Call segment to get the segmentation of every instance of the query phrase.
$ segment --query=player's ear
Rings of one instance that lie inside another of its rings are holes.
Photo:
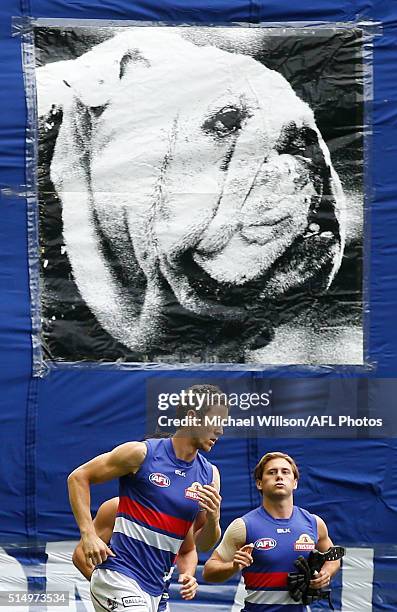
[[[258,479],[256,481],[256,486],[258,490],[258,491],[262,492],[262,481]]]
[[[192,409],[189,409],[186,414],[186,416],[190,419],[191,419],[198,416],[201,416],[197,414],[196,410]]]
[[[298,482],[296,478],[294,481],[294,485],[293,489],[296,490],[298,485]]]

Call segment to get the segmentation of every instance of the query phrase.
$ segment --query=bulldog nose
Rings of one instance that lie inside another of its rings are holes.
[[[264,193],[262,196],[252,196],[245,204],[243,208],[240,212],[237,219],[240,224],[245,228],[266,226],[270,227],[278,223],[287,216],[286,212],[281,205],[283,201],[282,197],[276,194],[271,197],[266,197]]]

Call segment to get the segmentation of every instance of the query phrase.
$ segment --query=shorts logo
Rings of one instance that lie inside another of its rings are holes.
[[[274,549],[277,545],[277,541],[272,538],[260,538],[262,539],[258,539],[254,544],[255,549],[264,551]]]
[[[295,543],[294,546],[294,550],[297,551],[309,551],[314,550],[315,546],[315,543],[311,537],[307,534],[301,534],[298,539]]]
[[[130,596],[124,597],[122,599],[123,607],[131,607],[137,605],[145,605],[145,602],[143,598],[139,595],[134,595]]]
[[[198,482],[193,482],[189,487],[185,489],[185,498],[198,501],[200,499],[197,492],[202,488],[202,485]]]
[[[171,483],[170,484],[170,479],[165,475],[161,473],[151,473],[149,476],[149,481],[157,486],[164,488],[165,487],[169,487]]]

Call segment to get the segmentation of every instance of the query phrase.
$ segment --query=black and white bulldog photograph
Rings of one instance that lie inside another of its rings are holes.
[[[120,27],[36,27],[35,34],[38,157],[37,162],[42,329],[40,338],[45,358],[53,362],[113,362],[142,364],[245,364],[257,367],[292,365],[359,365],[363,363],[363,105],[362,42],[360,30],[181,27],[143,25]]]

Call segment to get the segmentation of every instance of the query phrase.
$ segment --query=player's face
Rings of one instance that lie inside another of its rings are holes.
[[[209,409],[201,419],[201,424],[195,427],[192,432],[192,438],[196,448],[207,452],[211,450],[217,441],[219,437],[223,435],[223,431],[222,420],[228,417],[228,408],[224,405],[217,405],[209,408]]]
[[[256,480],[257,488],[262,492],[263,496],[275,500],[280,500],[292,496],[293,492],[297,487],[297,481],[295,477],[291,466],[288,461],[282,458],[275,458],[266,463],[261,480]]]

